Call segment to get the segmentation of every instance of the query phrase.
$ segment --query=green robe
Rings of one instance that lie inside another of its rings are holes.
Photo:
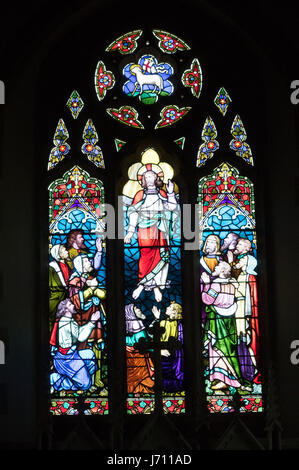
[[[67,296],[67,292],[66,288],[62,285],[58,275],[54,268],[50,266],[49,269],[49,321],[50,331],[51,331],[55,321],[56,315],[57,307],[60,301],[64,300]]]
[[[227,317],[219,315],[216,311],[213,305],[206,305],[206,310],[207,316],[204,331],[204,345],[207,346],[211,341],[213,350],[218,350],[222,356],[224,356],[232,368],[235,373],[234,378],[230,373],[228,377],[231,379],[236,379],[242,384],[242,378],[237,352],[237,340],[238,342],[237,334],[236,321],[235,316],[229,316]],[[210,376],[216,371],[214,370],[210,370]]]

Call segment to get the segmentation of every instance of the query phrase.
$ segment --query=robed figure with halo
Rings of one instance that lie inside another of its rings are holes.
[[[168,285],[168,274],[170,259],[170,251],[169,246],[178,214],[178,202],[175,190],[175,186],[172,180],[173,172],[172,167],[166,163],[160,163],[158,154],[153,149],[149,149],[142,154],[142,163],[133,165],[129,174],[131,179],[124,188],[130,195],[132,201],[127,210],[128,224],[127,232],[124,239],[125,244],[130,244],[134,233],[137,232],[139,252],[138,269],[138,280],[137,285],[132,294],[133,299],[137,299],[143,290],[153,291],[156,302],[162,301],[162,292]]]

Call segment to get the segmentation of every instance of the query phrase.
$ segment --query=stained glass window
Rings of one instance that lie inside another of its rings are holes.
[[[258,266],[254,190],[253,183],[246,177],[240,176],[238,170],[223,162],[211,175],[201,178],[199,183],[200,255],[203,343],[203,359],[205,367],[205,383],[209,412],[231,412],[234,408],[234,398],[240,397],[241,412],[259,412],[263,410],[260,367],[259,324],[259,305],[257,293]]]
[[[65,173],[62,178],[55,180],[49,187],[49,306],[51,363],[50,382],[51,412],[56,415],[70,415],[78,413],[78,398],[83,397],[86,408],[85,414],[108,414],[107,354],[106,341],[106,311],[105,300],[106,296],[105,225],[103,221],[104,207],[104,189],[102,183],[75,165],[71,170]]]
[[[62,118],[59,121],[54,135],[53,142],[55,146],[52,149],[48,161],[48,170],[53,169],[59,162],[63,160],[70,150],[70,146],[67,142],[69,135],[68,131],[64,122]]]
[[[80,113],[84,106],[84,103],[79,94],[75,89],[71,94],[70,98],[69,99],[66,104],[70,111],[73,118],[76,119],[77,119]]]
[[[152,104],[156,102],[160,96],[169,96],[173,93],[174,89],[173,85],[169,79],[174,73],[172,66],[166,62],[159,63],[155,56],[151,55],[143,55],[138,61],[138,63],[130,63],[125,66],[123,70],[124,76],[128,79],[123,86],[123,92],[128,96],[135,97],[136,95],[143,104]]]
[[[231,149],[235,151],[236,155],[244,160],[249,164],[252,165],[254,164],[251,149],[248,143],[246,142],[247,136],[243,123],[241,120],[239,115],[237,115],[234,120],[232,124],[231,131],[233,138],[230,143]]]
[[[93,164],[99,168],[105,168],[103,154],[101,148],[96,144],[98,141],[98,135],[96,131],[95,127],[91,119],[89,119],[86,124],[84,129],[83,136],[84,143],[81,149],[82,151]]]
[[[95,80],[95,88],[98,99],[101,101],[105,98],[107,91],[108,90],[109,90],[113,87],[115,83],[115,79],[114,75],[111,71],[107,71],[106,68],[105,64],[101,61],[99,61],[96,68],[94,80]]]
[[[157,129],[164,127],[166,127],[174,124],[183,118],[191,109],[191,107],[184,107],[180,108],[175,105],[167,105],[161,110],[160,115],[161,119],[158,121],[155,127]]]
[[[205,164],[207,160],[212,158],[214,156],[214,152],[219,149],[219,144],[216,139],[217,133],[216,127],[212,119],[209,116],[206,120],[201,134],[203,142],[200,146],[197,153],[197,160],[196,164],[198,168]]]
[[[179,51],[189,50],[190,48],[186,43],[175,35],[171,33],[164,31],[157,30],[153,30],[153,33],[155,37],[159,40],[158,45],[161,50],[165,53],[169,54],[173,54]]]
[[[111,43],[106,49],[107,52],[116,51],[117,51],[124,55],[133,53],[134,52],[138,45],[138,40],[142,34],[142,30],[137,30],[130,32],[123,35],[118,38]]]
[[[200,65],[198,59],[193,59],[190,69],[187,70],[183,73],[182,80],[183,85],[190,88],[193,95],[197,98],[200,96],[202,85],[202,74]]]
[[[118,109],[114,108],[107,108],[107,112],[111,117],[115,119],[121,123],[126,125],[132,127],[143,129],[144,127],[142,123],[138,120],[138,113],[135,109],[130,106],[122,106]]]
[[[243,123],[237,114],[230,124],[231,135],[223,139],[223,126],[218,125],[231,110],[231,98],[223,87],[210,99],[212,116],[206,116],[200,124],[197,147],[192,147],[185,124],[192,115],[192,124],[198,122],[196,110],[202,95],[203,75],[199,61],[185,42],[174,34],[159,30],[150,31],[152,43],[143,41],[144,30],[133,30],[115,39],[105,50],[105,59],[97,62],[93,78],[96,103],[105,118],[114,120],[111,146],[127,179],[122,191],[124,286],[124,310],[121,317],[125,326],[126,413],[130,415],[161,413],[185,414],[185,392],[184,345],[190,340],[185,336],[182,273],[181,198],[177,170],[171,157],[155,149],[152,142],[167,142],[175,148],[177,161],[198,172],[200,180],[198,188],[200,248],[199,252],[201,321],[203,344],[198,343],[204,366],[205,389],[200,391],[211,413],[224,413],[234,411],[239,396],[240,412],[259,412],[263,410],[260,364],[257,242],[253,183],[227,162],[219,164],[212,173],[204,176],[225,146],[228,152],[234,151],[241,164],[248,163],[253,167],[253,158]],[[105,199],[103,183],[76,165],[49,186],[49,295],[51,374],[51,414],[78,414],[79,407],[84,408],[86,414],[108,414],[108,372],[106,288]],[[81,146],[75,150],[85,162],[97,172],[105,169],[101,130],[89,119],[81,125]],[[54,144],[48,160],[48,170],[52,170],[70,152],[69,133],[64,121],[60,118],[53,140]],[[83,101],[77,91],[73,91],[67,103],[69,110],[80,126]],[[137,137],[144,134],[148,142],[143,148]],[[125,166],[126,153],[130,151],[130,164]],[[188,158],[184,148],[186,140]]]
[[[224,117],[232,100],[225,89],[226,88],[221,87],[218,92],[214,100],[214,102],[217,107]]]
[[[127,411],[131,414],[152,413],[155,407],[155,392],[160,380],[163,392],[163,405],[164,413],[183,413],[185,408],[184,392],[183,343],[183,316],[181,274],[181,244],[179,206],[179,189],[173,180],[174,170],[169,164],[160,160],[158,153],[152,148],[147,148],[135,164],[131,165],[128,171],[129,180],[123,188],[125,281],[125,303],[127,375]]]

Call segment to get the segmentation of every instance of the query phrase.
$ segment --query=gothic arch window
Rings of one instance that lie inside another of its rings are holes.
[[[256,291],[257,245],[254,190],[254,158],[242,120],[238,114],[232,119],[233,99],[223,86],[208,94],[204,90],[205,74],[196,51],[185,40],[170,32],[158,29],[135,29],[114,38],[93,60],[93,73],[88,102],[78,87],[67,91],[64,118],[58,121],[48,161],[50,222],[49,231],[51,386],[51,413],[56,414],[77,414],[80,401],[86,415],[110,413],[109,392],[114,385],[107,380],[116,371],[109,371],[109,334],[117,327],[109,317],[114,304],[114,319],[123,326],[118,348],[123,347],[124,386],[122,409],[131,416],[158,413],[183,415],[188,412],[186,372],[196,354],[190,351],[184,323],[202,328],[202,343],[195,341],[203,366],[191,372],[197,376],[203,371],[205,382],[199,393],[208,401],[208,411],[224,413],[237,409],[236,397],[241,397],[240,411],[257,412],[263,409],[260,379],[259,331],[257,295],[247,293]],[[198,202],[199,224],[195,229],[196,241],[191,255],[198,274],[191,280],[184,264],[184,228],[179,217],[183,203]],[[105,208],[108,193],[108,202],[124,215],[111,266],[106,263],[106,254],[116,246],[105,239],[107,224]],[[247,267],[251,261],[251,271],[243,269],[236,253],[223,252],[223,243],[230,232],[251,244],[246,257]],[[218,237],[217,259],[198,283],[207,237]],[[214,271],[220,260],[229,265],[230,275],[220,282]],[[75,233],[86,245],[71,247],[69,237]],[[113,272],[114,290],[108,293],[106,277],[108,271]],[[215,304],[221,292],[225,305]],[[201,128],[192,129],[192,123],[201,121]],[[207,112],[200,105],[202,96]],[[115,204],[121,195],[121,205]],[[239,318],[234,315],[238,307]]]

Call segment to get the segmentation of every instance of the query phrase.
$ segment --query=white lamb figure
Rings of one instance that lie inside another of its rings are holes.
[[[139,94],[141,94],[143,90],[143,85],[154,85],[154,88],[155,87],[153,91],[154,93],[158,87],[158,94],[162,91],[163,87],[163,80],[161,76],[157,74],[151,74],[147,75],[142,72],[142,69],[140,65],[133,65],[130,69],[131,73],[136,76],[136,82],[135,87],[133,91],[133,96],[139,84],[140,90]]]

